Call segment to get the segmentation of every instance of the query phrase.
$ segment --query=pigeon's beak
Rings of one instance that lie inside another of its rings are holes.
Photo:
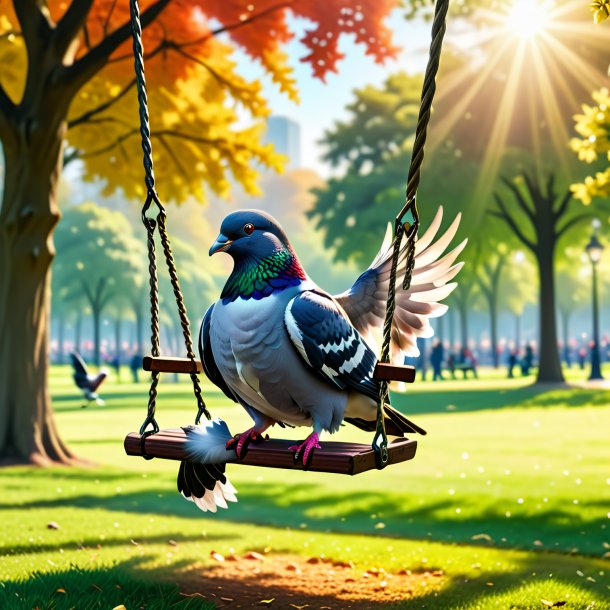
[[[220,233],[211,247],[209,251],[209,256],[212,256],[215,252],[225,251],[234,241],[229,239],[221,233]]]

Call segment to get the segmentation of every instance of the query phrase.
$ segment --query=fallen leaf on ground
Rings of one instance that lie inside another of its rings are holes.
[[[121,605],[114,607],[113,610],[127,610],[125,606],[122,603]]]
[[[213,550],[210,553],[210,557],[214,560],[220,562],[224,562],[225,560],[224,556],[217,552]]]
[[[544,606],[549,607],[560,607],[566,605],[567,601],[559,601],[553,602],[548,600],[542,599],[541,598],[541,602]]]
[[[168,544],[171,546],[177,547],[178,545],[178,544],[175,540],[171,539],[169,541],[168,539]]]
[[[66,593],[65,589],[61,588],[59,588],[55,591],[58,593],[66,594],[64,593]]]
[[[259,601],[259,605],[271,605],[275,600],[275,598],[270,598],[272,599],[261,600]]]
[[[264,561],[264,557],[262,554],[255,551],[248,551],[244,556],[245,559],[260,561]]]
[[[321,562],[320,558],[318,557],[310,557],[307,561],[308,564],[317,564]]]
[[[51,530],[59,530],[60,528],[59,524],[57,522],[53,521],[52,521],[48,523],[46,527]]]
[[[220,597],[220,600],[223,601],[229,602],[233,602],[235,600],[232,598],[224,597]]]

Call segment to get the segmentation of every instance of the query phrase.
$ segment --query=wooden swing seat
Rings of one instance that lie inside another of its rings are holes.
[[[251,444],[248,448],[246,456],[235,463],[244,465],[297,470],[306,470],[330,473],[353,475],[376,469],[375,455],[370,445],[328,441],[322,443],[322,449],[315,450],[310,466],[305,469],[301,463],[295,463],[293,458],[294,452],[289,449],[296,441],[281,439],[272,439],[260,444]],[[185,449],[186,445],[186,433],[182,428],[176,429],[164,429],[146,438],[144,442],[146,454],[151,457],[175,460],[184,460],[188,459]],[[410,460],[416,455],[417,441],[401,437],[388,445],[389,464],[394,464]],[[141,438],[138,433],[132,432],[125,439],[124,446],[127,455],[142,456]]]
[[[293,451],[288,448],[295,444],[294,440],[272,439],[260,444],[250,444],[245,458],[234,463],[246,465],[295,470],[307,470],[340,474],[353,475],[370,470],[376,469],[375,453],[370,445],[357,443],[329,441],[323,443],[323,448],[314,452],[310,465],[305,469],[301,463],[295,463]],[[186,432],[181,428],[162,430],[145,438],[143,451],[140,434],[133,432],[128,434],[124,442],[126,454],[132,456],[144,456],[174,460],[187,460],[186,445]],[[197,360],[193,361],[186,358],[144,356],[143,361],[143,370],[171,373],[199,374],[202,372],[202,363]],[[415,368],[410,366],[400,366],[378,363],[374,378],[411,383],[415,380]],[[400,437],[388,445],[389,464],[394,464],[413,459],[417,448],[417,441]]]

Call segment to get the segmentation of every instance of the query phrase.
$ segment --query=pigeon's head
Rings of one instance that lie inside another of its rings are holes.
[[[267,213],[257,210],[240,210],[228,215],[222,222],[220,233],[208,252],[210,256],[217,252],[227,252],[235,259],[253,258],[262,259],[270,256],[278,252],[291,250],[290,244],[286,235],[276,219]]]

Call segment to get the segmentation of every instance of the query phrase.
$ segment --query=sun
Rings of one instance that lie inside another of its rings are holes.
[[[525,39],[531,40],[544,33],[549,23],[549,3],[541,3],[534,0],[514,0],[511,8],[507,14],[505,25],[510,29],[511,33]]]

